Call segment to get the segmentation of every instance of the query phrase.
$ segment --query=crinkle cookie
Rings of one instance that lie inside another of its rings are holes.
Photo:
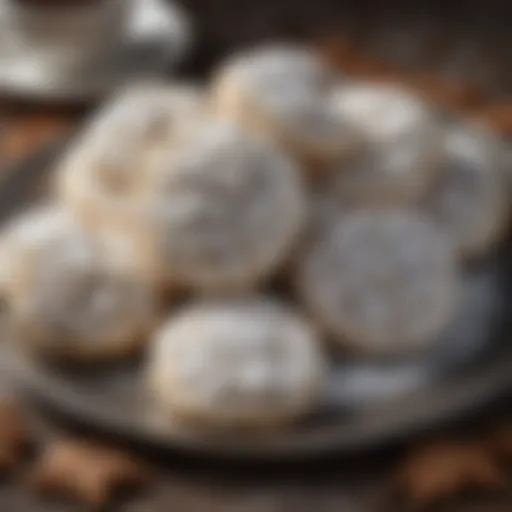
[[[104,239],[93,238],[77,226],[67,213],[57,208],[45,207],[28,213],[11,223],[4,236],[2,246],[2,259],[9,271],[7,298],[20,345],[45,358],[75,360],[105,359],[130,355],[144,344],[146,336],[157,320],[157,301],[149,284],[138,277],[135,253],[130,253],[131,247],[122,240],[111,237]]]
[[[453,252],[443,236],[427,219],[410,211],[389,210],[385,211],[360,211],[345,214],[311,245],[303,257],[298,269],[299,291],[304,302],[318,322],[342,345],[355,351],[372,355],[402,355],[426,347],[447,324],[454,314],[458,303],[460,283]]]
[[[339,83],[339,77],[314,53],[300,46],[286,45],[260,47],[237,55],[228,60],[218,71],[212,86],[213,106],[218,114],[245,125],[276,140],[301,160],[315,169],[349,154],[358,143],[359,138],[345,121],[337,116],[330,103],[331,95]]]
[[[64,159],[57,172],[57,190],[60,197],[86,224],[103,226],[111,224],[115,227],[129,225],[140,218],[142,198],[145,191],[148,174],[154,154],[163,148],[172,146],[176,133],[189,119],[202,114],[203,105],[201,91],[191,86],[146,84],[129,88],[95,117]]]
[[[150,391],[157,409],[165,416],[215,428],[264,428],[292,421],[313,409],[323,389],[326,365],[320,342],[311,326],[302,318],[273,300],[259,297],[195,304],[167,321],[154,337],[146,368]]]
[[[452,128],[447,131],[444,141],[444,150],[439,175],[425,201],[425,210],[448,236],[462,257],[468,257],[481,254],[491,247],[503,233],[508,218],[509,208],[508,192],[505,173],[503,167],[503,155],[501,146],[491,133],[481,128],[464,126]]]
[[[419,99],[407,91],[395,86],[381,85],[356,84],[339,89],[336,99],[332,101],[333,108],[338,116],[361,134],[364,143],[348,162],[343,161],[334,165],[331,171],[333,181],[330,185],[344,204],[360,207],[397,205],[414,202],[425,192],[432,180],[440,153],[441,129],[434,113]]]
[[[148,224],[145,235],[150,237],[156,254],[155,260],[163,279],[201,292],[216,293],[251,288],[274,271],[289,254],[303,227],[307,205],[307,198],[300,174],[294,162],[267,141],[259,138],[230,123],[209,118],[203,120],[180,138],[179,147],[163,156],[153,175],[153,191],[148,204]]]

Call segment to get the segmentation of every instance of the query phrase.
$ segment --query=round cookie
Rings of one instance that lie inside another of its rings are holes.
[[[411,211],[394,210],[380,211],[363,210],[344,214],[309,247],[298,267],[298,281],[301,297],[312,313],[338,343],[355,351],[372,355],[404,355],[426,347],[447,324],[454,314],[458,300],[460,283],[453,252],[443,236],[427,219]]]
[[[150,284],[137,274],[136,254],[130,252],[131,247],[119,238],[93,238],[80,228],[65,211],[50,206],[27,213],[13,222],[6,232],[2,246],[2,261],[7,262],[9,273],[7,298],[19,345],[44,358],[82,361],[107,359],[128,356],[141,348],[147,335],[157,319],[157,301]]]
[[[273,272],[289,254],[304,225],[307,199],[299,171],[293,161],[283,154],[268,141],[259,138],[228,122],[209,118],[201,121],[180,138],[179,146],[167,155],[163,154],[152,178],[153,191],[148,200],[148,225],[145,231],[151,237],[158,269],[163,280],[203,292],[221,293],[251,288]]]
[[[326,365],[319,340],[311,326],[303,319],[273,300],[257,297],[195,304],[179,314],[170,318],[155,335],[146,368],[150,391],[157,409],[166,416],[214,428],[265,428],[290,422],[311,411],[323,390]]]
[[[365,207],[397,205],[415,202],[424,193],[431,182],[440,153],[441,129],[434,113],[418,98],[398,86],[369,84],[357,84],[340,89],[331,103],[336,115],[347,124],[360,133],[364,143],[348,162],[344,160],[334,165],[329,174],[332,178],[330,185],[344,204],[356,207]]]
[[[219,115],[243,124],[276,140],[314,170],[349,154],[359,141],[357,134],[335,113],[330,104],[331,94],[339,84],[339,77],[313,52],[301,46],[279,45],[260,47],[232,57],[218,70],[212,84],[212,100],[214,109]]]
[[[188,85],[168,85],[144,84],[128,88],[94,118],[65,157],[57,172],[57,193],[67,206],[77,214],[84,223],[96,226],[125,226],[138,221],[141,215],[141,203],[147,183],[147,176],[155,154],[161,149],[172,146],[176,133],[189,119],[202,114],[203,110],[203,98],[200,90]]]
[[[14,296],[19,294],[24,282],[23,275],[23,262],[27,254],[45,240],[56,239],[64,232],[71,232],[75,227],[74,219],[61,208],[50,205],[42,205],[26,211],[18,217],[9,220],[2,230],[0,237],[0,267],[4,296],[8,301]]]
[[[507,184],[503,166],[503,153],[499,142],[490,132],[475,126],[461,126],[448,129],[444,139],[442,159],[438,176],[430,192],[425,199],[424,209],[446,234],[462,257],[469,257],[481,254],[496,242],[505,229],[509,211]]]

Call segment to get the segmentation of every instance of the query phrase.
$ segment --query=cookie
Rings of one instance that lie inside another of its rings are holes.
[[[93,238],[76,224],[65,211],[54,207],[47,207],[27,213],[13,222],[5,234],[2,258],[9,263],[8,299],[18,345],[43,358],[82,361],[128,356],[141,348],[149,331],[155,324],[158,306],[152,287],[137,271],[136,252],[123,240],[111,237],[107,239]]]
[[[42,205],[29,210],[9,221],[3,226],[0,238],[0,271],[3,294],[8,303],[21,292],[24,283],[23,274],[19,275],[26,253],[32,251],[42,240],[56,238],[63,232],[73,230],[74,220],[63,209],[49,205]]]
[[[342,203],[355,207],[375,207],[400,205],[414,203],[427,189],[435,172],[440,150],[441,130],[435,115],[422,101],[409,92],[397,86],[371,84],[357,84],[339,89],[337,96],[331,103],[337,115],[361,134],[364,143],[348,162],[344,160],[335,164],[329,174],[333,177],[329,187],[335,191]]]
[[[337,117],[330,104],[331,93],[339,83],[340,77],[313,52],[300,46],[285,45],[259,47],[234,56],[218,68],[212,84],[212,103],[217,114],[240,123],[276,140],[308,166],[315,170],[334,160],[338,160],[351,152],[360,139],[342,118]]]
[[[119,450],[90,442],[83,439],[60,439],[47,445],[42,454],[29,474],[27,481],[29,488],[38,495],[43,497],[62,498],[80,503],[87,506],[91,510],[103,510],[110,501],[117,495],[118,491],[127,489],[134,490],[147,486],[152,478],[152,474],[143,461]]]
[[[125,226],[138,221],[149,171],[154,152],[172,145],[176,132],[182,124],[202,112],[203,105],[201,91],[189,85],[168,85],[145,84],[129,88],[92,119],[82,135],[72,147],[57,170],[56,187],[59,198],[86,223],[93,226]]]
[[[509,210],[506,175],[503,166],[503,154],[499,142],[492,133],[475,126],[459,126],[448,129],[444,139],[442,160],[438,176],[431,190],[425,199],[424,208],[428,215],[444,230],[458,252],[463,258],[481,255],[500,239],[507,224]]]
[[[311,411],[323,390],[325,363],[321,347],[314,330],[305,320],[272,299],[257,297],[234,300],[211,301],[195,304],[169,319],[154,336],[146,369],[149,389],[155,405],[161,413],[198,426],[223,429],[244,428],[266,428],[290,422]]]
[[[298,287],[301,298],[312,314],[337,343],[356,352],[371,355],[403,355],[428,346],[453,317],[458,303],[460,282],[453,252],[443,236],[427,219],[411,211],[392,210],[380,211],[361,210],[343,215],[312,243],[298,266]]]
[[[290,252],[303,227],[307,205],[307,198],[300,174],[295,163],[269,142],[254,135],[231,123],[211,118],[204,118],[180,138],[178,147],[163,155],[153,175],[152,190],[148,204],[148,223],[144,233],[154,249],[156,261],[162,280],[206,293],[222,293],[252,288],[273,273]]]

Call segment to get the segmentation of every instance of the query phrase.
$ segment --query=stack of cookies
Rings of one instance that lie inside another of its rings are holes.
[[[92,118],[55,170],[55,200],[16,219],[5,229],[0,248],[0,283],[11,310],[19,347],[37,358],[90,363],[144,354],[144,382],[157,409],[166,417],[217,429],[268,428],[289,423],[315,410],[321,401],[332,358],[349,353],[361,358],[398,358],[427,351],[459,312],[465,263],[486,254],[501,239],[508,222],[509,208],[501,145],[492,135],[476,127],[449,123],[430,105],[397,86],[358,83],[334,70],[307,48],[282,44],[251,49],[219,65],[208,87],[182,83],[132,85]]]

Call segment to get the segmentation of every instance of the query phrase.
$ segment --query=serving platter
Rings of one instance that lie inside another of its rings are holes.
[[[161,449],[232,458],[268,461],[286,458],[292,459],[374,447],[469,413],[512,390],[512,345],[509,338],[512,332],[512,245],[505,243],[494,252],[466,269],[464,302],[461,313],[442,334],[429,353],[410,360],[366,362],[339,355],[335,359],[322,402],[316,412],[296,425],[283,430],[261,433],[214,434],[162,423],[153,410],[145,389],[141,361],[89,369],[54,367],[35,361],[16,350],[16,338],[9,335],[8,322],[3,322],[2,371],[9,373],[23,390],[60,412],[88,426]],[[52,168],[67,144],[66,139],[43,149],[7,172],[0,186],[0,221],[4,222],[27,207],[47,197]]]

